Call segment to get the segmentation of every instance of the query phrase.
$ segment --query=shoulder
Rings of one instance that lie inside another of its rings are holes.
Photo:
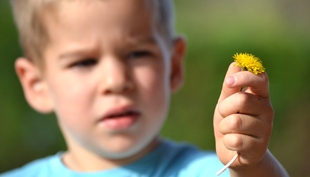
[[[58,154],[50,156],[41,159],[35,160],[19,168],[14,169],[10,171],[0,174],[0,177],[45,177],[50,176],[50,175],[52,172],[52,168],[56,161],[59,160],[60,155]]]

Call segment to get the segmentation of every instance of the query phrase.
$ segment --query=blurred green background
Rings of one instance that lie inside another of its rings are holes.
[[[176,94],[172,95],[172,104],[169,117],[162,131],[162,136],[181,141],[187,141],[195,144],[204,149],[214,150],[213,120],[213,114],[228,65],[233,61],[232,55],[238,52],[246,52],[251,53],[261,58],[269,76],[271,99],[275,111],[274,128],[269,146],[270,150],[284,166],[291,176],[302,177],[310,176],[310,118],[310,81],[309,77],[310,71],[310,0],[232,0],[228,1],[206,0],[175,0],[178,32],[187,36],[188,42],[188,51],[186,65],[187,78],[184,87]],[[7,0],[0,0],[0,138],[0,173],[18,167],[32,160],[52,154],[66,149],[54,115],[41,115],[32,110],[25,101],[22,90],[14,70],[14,59],[22,55],[18,42],[18,37]]]

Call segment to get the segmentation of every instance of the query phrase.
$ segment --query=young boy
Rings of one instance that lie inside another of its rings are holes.
[[[216,172],[238,152],[241,153],[229,169],[221,175],[225,176],[278,177],[289,176],[267,149],[272,127],[273,111],[269,98],[267,74],[258,75],[248,72],[240,72],[238,67],[231,65],[228,70],[221,95],[215,112],[214,121],[217,155],[211,152],[202,152],[189,145],[176,143],[159,138],[159,132],[168,112],[170,93],[179,90],[184,78],[183,67],[183,60],[185,53],[185,39],[176,35],[173,27],[172,4],[166,0],[12,0],[12,4],[26,58],[18,58],[15,67],[28,102],[34,109],[42,113],[55,112],[62,132],[68,147],[67,151],[35,161],[21,168],[0,175],[2,177],[21,176],[25,177],[70,176],[86,177],[119,176],[156,176],[160,177],[173,176],[216,176]],[[249,87],[245,92],[239,92],[239,87]]]

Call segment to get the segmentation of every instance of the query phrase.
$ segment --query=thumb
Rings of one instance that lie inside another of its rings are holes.
[[[225,99],[235,93],[236,93],[240,91],[240,88],[236,87],[228,87],[228,85],[233,85],[235,81],[235,78],[233,77],[228,77],[231,76],[233,74],[241,71],[241,68],[238,66],[233,66],[237,63],[236,62],[232,62],[229,67],[224,80],[220,97],[218,101],[219,102],[223,101]]]

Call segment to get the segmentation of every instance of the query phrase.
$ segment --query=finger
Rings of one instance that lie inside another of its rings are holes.
[[[234,82],[234,78],[228,77],[231,75],[241,71],[240,67],[238,66],[233,66],[237,63],[234,62],[232,63],[231,63],[227,71],[222,88],[221,94],[219,99],[219,103],[220,102],[231,95],[239,91],[239,88],[235,87],[230,87],[227,85],[229,85]],[[228,83],[230,84],[227,84]]]
[[[244,153],[252,148],[253,148],[253,144],[258,145],[261,143],[260,139],[246,135],[240,134],[234,133],[236,134],[228,134],[224,136],[222,140],[225,147],[229,150],[233,151],[237,151],[241,153]]]
[[[216,141],[220,140],[223,136],[224,135],[220,132],[219,127],[220,122],[224,119],[223,118],[220,114],[219,111],[219,105],[218,103],[215,109],[214,116],[213,126],[214,128],[214,133]]]
[[[272,127],[272,123],[267,123],[262,121],[258,118],[254,116],[247,115],[241,114],[234,114],[227,117],[220,122],[219,127],[220,132],[224,135],[229,134],[233,134],[237,133],[238,134],[242,134],[250,136],[257,138],[261,138],[266,136],[267,134],[271,134]]]
[[[223,84],[221,94],[219,98],[218,103],[219,103],[226,98],[235,93],[239,91],[239,89],[237,88],[231,88],[227,87],[226,82],[231,82],[231,80],[227,80],[228,77],[233,74],[241,71],[240,67],[236,66],[233,66],[237,63],[236,62],[232,62],[234,63],[231,63],[227,71]],[[217,140],[223,137],[223,136],[218,129],[218,126],[220,122],[223,118],[219,113],[218,109],[219,105],[220,104],[217,104],[214,115],[214,121],[213,123],[215,136],[216,140]]]
[[[261,139],[241,134],[228,134],[224,136],[222,140],[224,145],[228,150],[232,151],[236,151],[240,153],[239,163],[244,164],[251,164],[253,160],[254,161],[257,161],[257,157],[262,157],[265,152],[266,152],[268,144],[268,140]]]
[[[257,75],[249,71],[242,71],[244,72],[239,72],[232,75],[227,78],[233,80],[234,79],[235,80],[234,84],[227,84],[227,87],[234,88],[247,87],[247,91],[256,95],[260,96],[264,98],[269,97],[269,89],[268,76],[266,72],[262,73],[261,73]]]
[[[219,114],[224,118],[232,114],[236,114],[236,113],[253,115],[257,116],[264,115],[266,115],[261,113],[263,109],[263,113],[269,113],[273,112],[270,103],[264,99],[258,96],[248,93],[243,92],[239,92],[233,95],[232,95],[221,102],[218,107]]]

